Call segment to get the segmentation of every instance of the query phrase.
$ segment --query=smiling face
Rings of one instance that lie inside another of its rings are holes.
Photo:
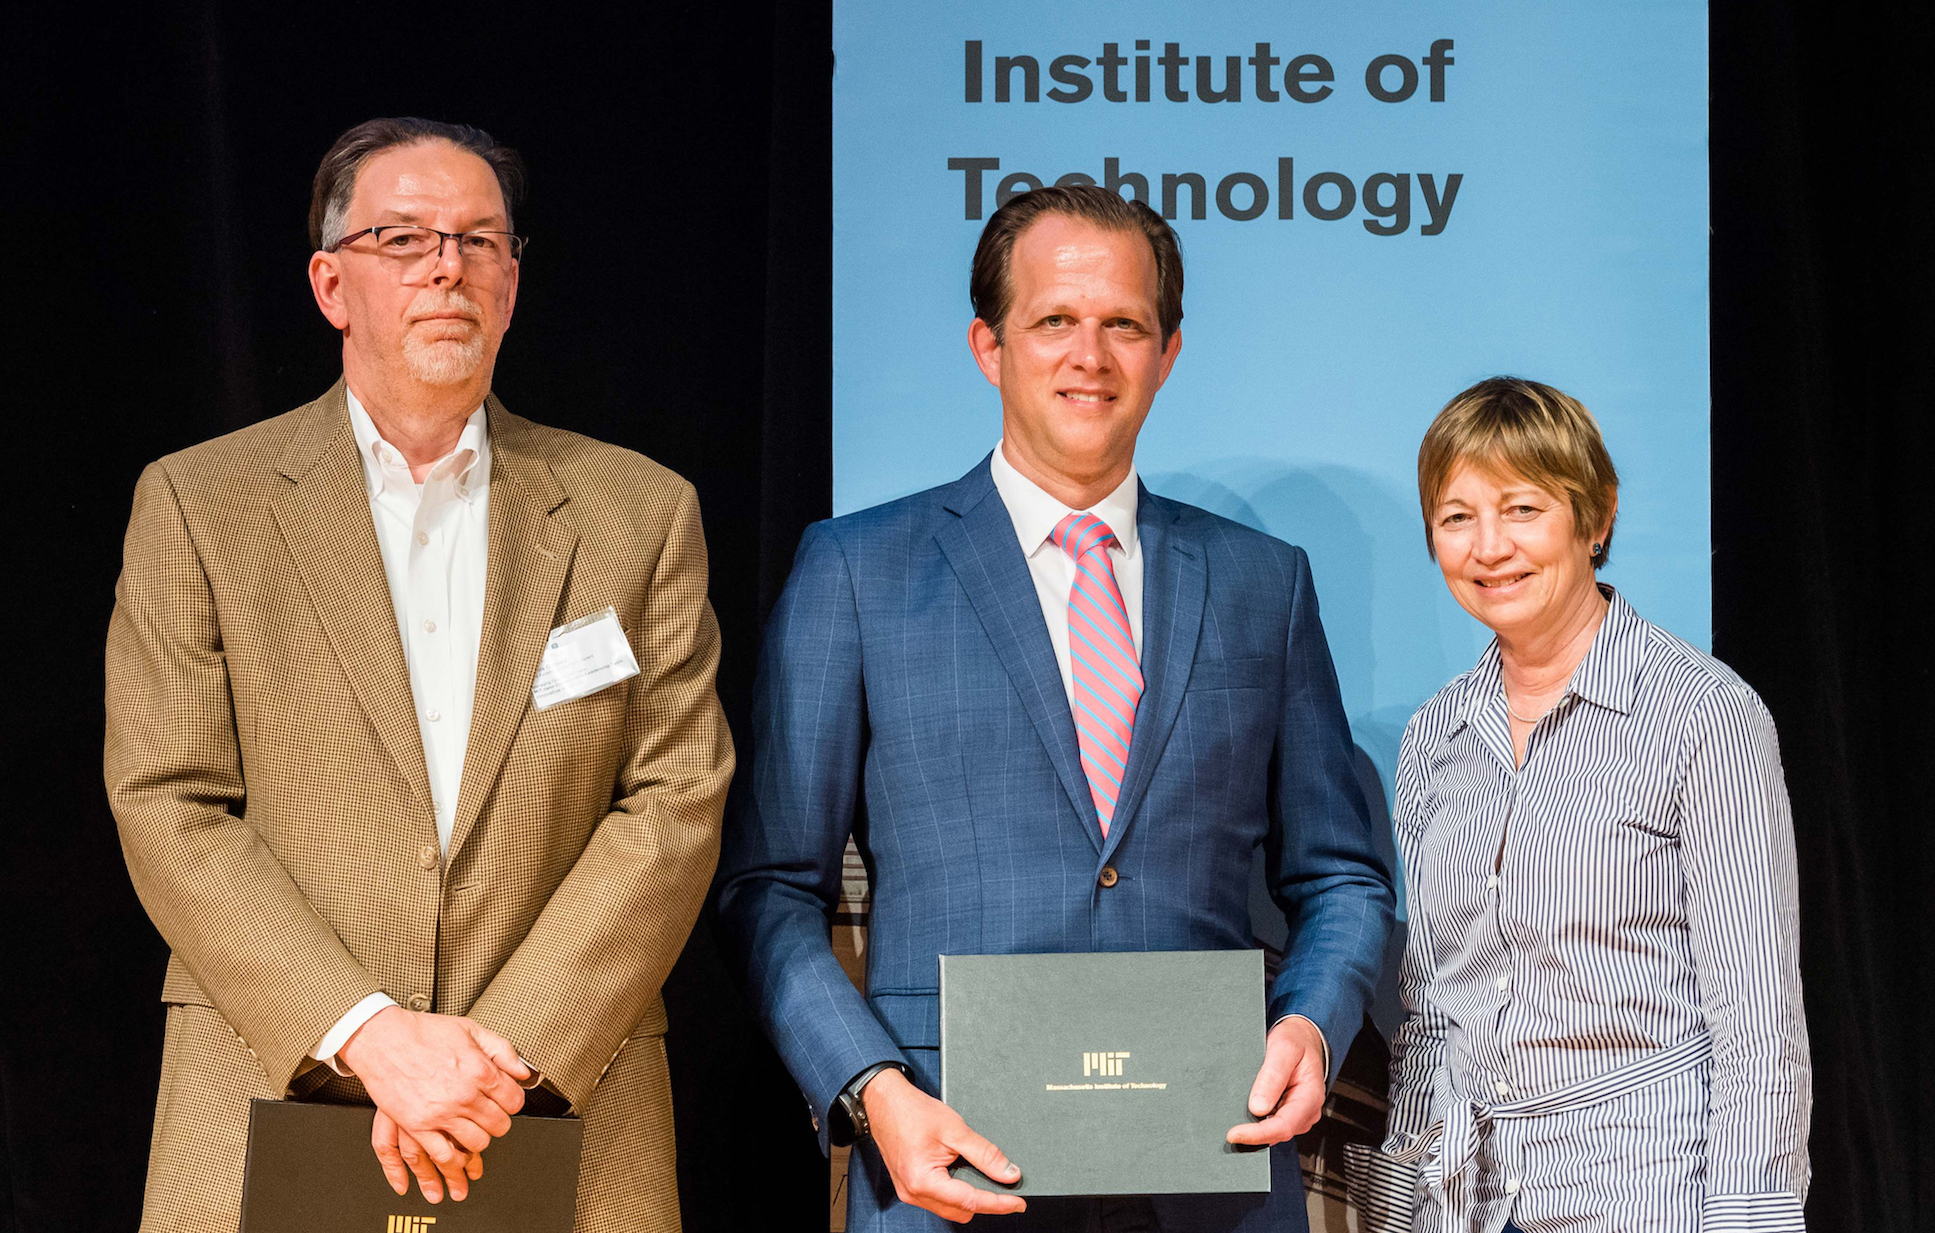
[[[1004,443],[1018,469],[1077,508],[1087,508],[1066,493],[1104,495],[1128,474],[1138,432],[1180,349],[1179,331],[1164,346],[1158,324],[1158,273],[1149,241],[1136,232],[1107,229],[1063,214],[1048,214],[1028,227],[1014,241],[1009,267],[1010,307],[999,342],[988,322],[974,321],[969,340],[983,373],[1002,393]]]
[[[1612,520],[1603,528],[1580,528],[1570,501],[1514,474],[1499,474],[1464,460],[1453,469],[1433,514],[1432,545],[1450,591],[1465,610],[1508,641],[1530,642],[1564,625],[1570,615],[1596,596],[1591,544],[1595,538],[1603,540]]]
[[[334,253],[318,252],[311,260],[312,284],[325,315],[343,333],[345,369],[353,384],[394,390],[411,383],[429,387],[488,389],[494,361],[515,305],[519,266],[462,256],[456,243],[447,241],[433,265],[406,271],[375,237],[363,236]],[[382,150],[359,169],[345,224],[349,233],[387,224],[410,223],[451,233],[508,229],[507,210],[496,174],[481,157],[442,141]]]

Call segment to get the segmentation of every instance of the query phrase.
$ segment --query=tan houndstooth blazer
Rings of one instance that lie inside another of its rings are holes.
[[[449,854],[440,860],[430,791],[406,668],[341,382],[316,403],[153,463],[139,480],[107,644],[106,781],[135,889],[172,951],[162,997],[170,1007],[142,1229],[233,1232],[237,1225],[249,1098],[260,1096],[359,1099],[362,1091],[305,1056],[342,1013],[377,989],[409,1007],[466,1014],[508,1037],[585,1120],[579,1231],[678,1228],[661,984],[687,937],[712,873],[733,752],[713,686],[719,648],[698,509],[691,485],[641,455],[511,416],[493,396],[487,403],[492,449],[487,578],[474,714]],[[614,605],[642,674],[607,690],[536,713],[529,705],[535,672],[550,629]]]

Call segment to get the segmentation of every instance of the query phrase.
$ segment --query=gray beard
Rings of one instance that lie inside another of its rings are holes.
[[[447,386],[461,384],[475,375],[485,359],[485,342],[481,331],[473,331],[468,339],[429,341],[406,336],[403,349],[404,359],[412,375],[421,383],[434,386]]]

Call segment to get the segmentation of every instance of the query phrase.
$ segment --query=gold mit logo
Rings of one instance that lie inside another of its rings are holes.
[[[437,1223],[437,1218],[432,1216],[389,1215],[386,1233],[429,1233],[429,1228]]]
[[[1132,1056],[1128,1051],[1119,1052],[1084,1052],[1083,1057],[1083,1074],[1085,1078],[1099,1075],[1105,1077],[1115,1077],[1124,1075],[1123,1063]]]

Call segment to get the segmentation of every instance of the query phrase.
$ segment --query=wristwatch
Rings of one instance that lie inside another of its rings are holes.
[[[908,1076],[908,1068],[900,1062],[886,1061],[871,1066],[862,1071],[839,1092],[829,1112],[828,1138],[831,1145],[844,1147],[871,1136],[871,1129],[861,1094],[866,1085],[883,1070],[894,1069]]]

